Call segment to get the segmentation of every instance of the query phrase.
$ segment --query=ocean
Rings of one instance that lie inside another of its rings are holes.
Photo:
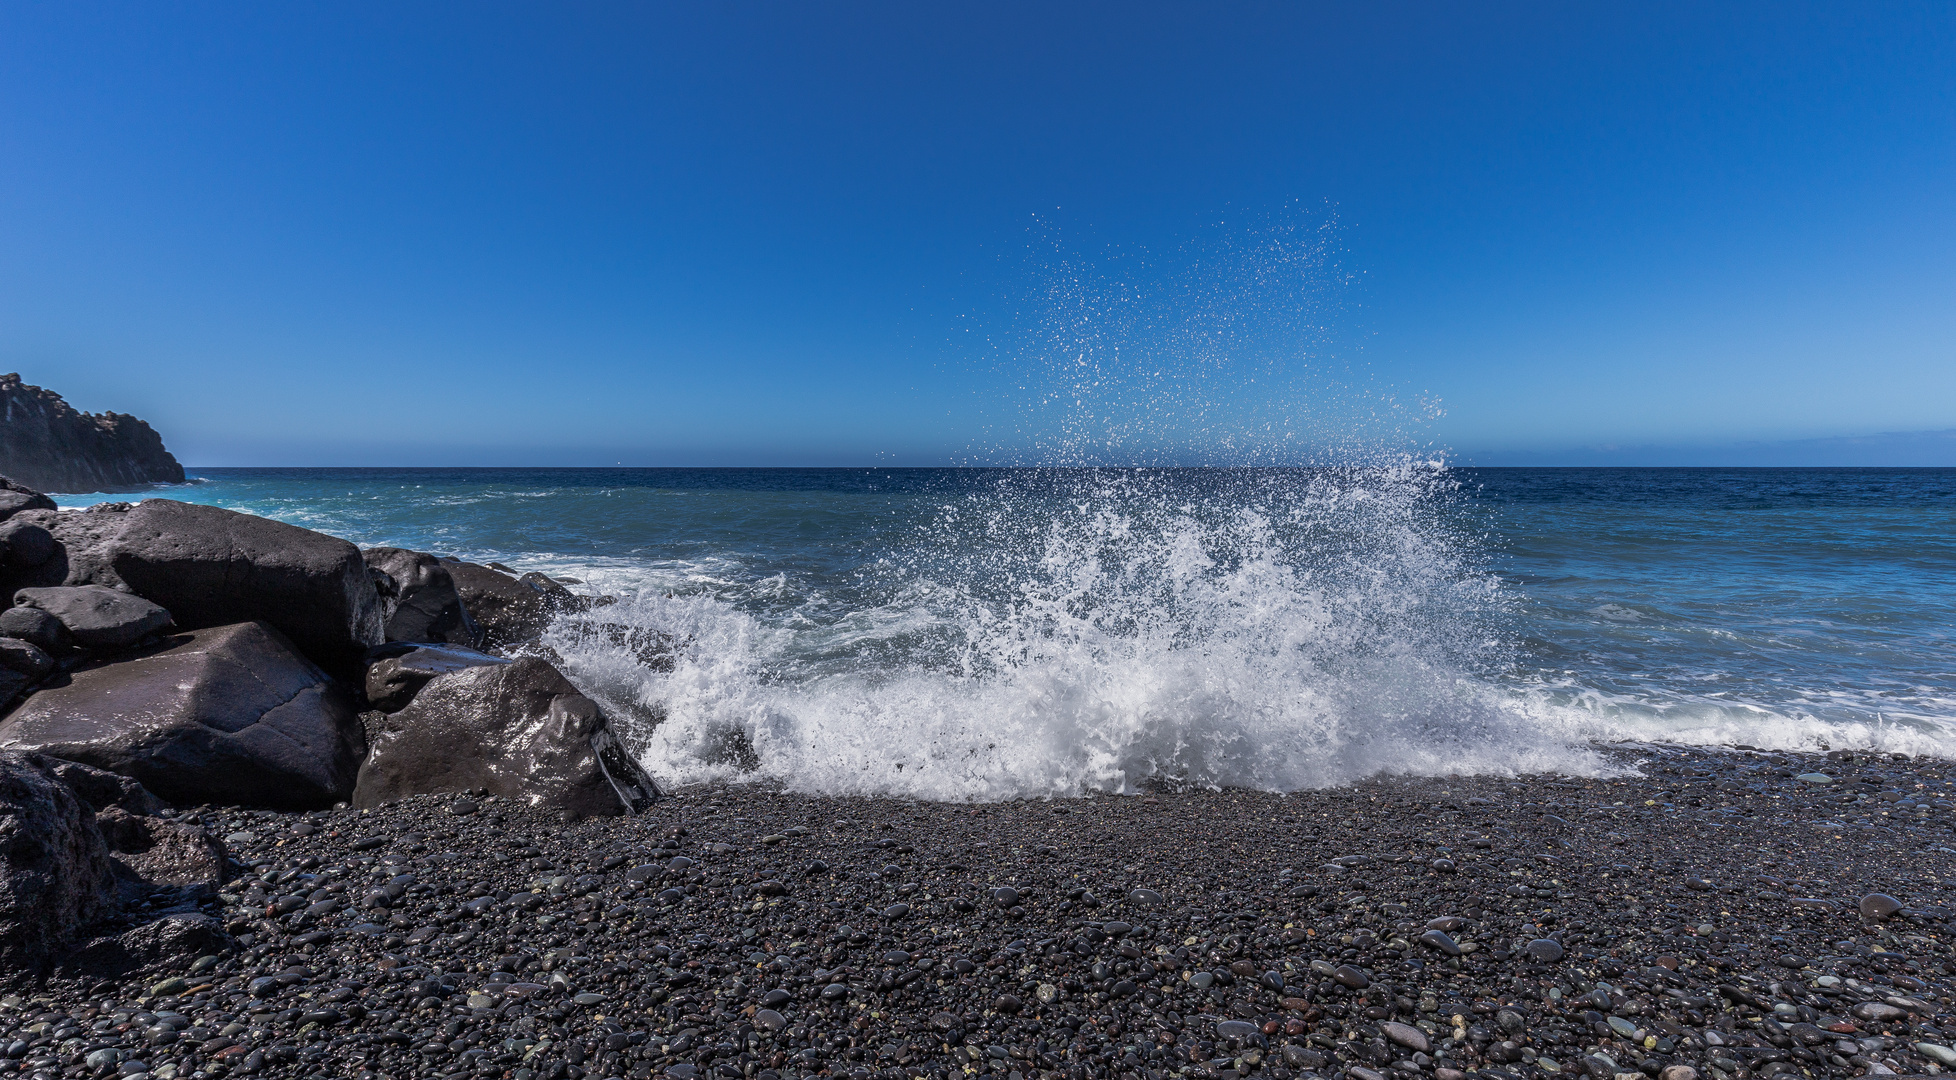
[[[393,544],[547,573],[618,602],[556,623],[547,638],[570,678],[605,706],[663,783],[763,780],[801,791],[972,800],[1138,791],[1177,784],[1297,791],[1390,772],[1436,775],[1606,771],[1597,743],[1654,742],[1956,754],[1956,469],[1462,469],[1409,461],[1339,469],[193,469],[194,484],[145,492],[59,498],[63,506],[158,495],[246,510],[373,545]]]

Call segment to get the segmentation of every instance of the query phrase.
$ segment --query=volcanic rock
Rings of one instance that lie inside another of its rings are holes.
[[[112,806],[99,811],[95,821],[108,849],[134,876],[145,882],[177,887],[203,885],[215,888],[226,877],[226,856],[223,844],[205,829],[164,818],[140,815]]]
[[[34,972],[79,929],[113,908],[116,880],[107,853],[88,806],[51,773],[49,760],[37,754],[0,753],[0,975]]]
[[[7,521],[17,513],[28,510],[54,511],[57,507],[53,500],[44,494],[4,476],[0,476],[0,521]]]
[[[359,550],[347,541],[269,519],[210,506],[154,498],[138,504],[101,504],[81,513],[29,512],[28,519],[49,529],[63,547],[61,554],[26,572],[17,585],[98,585],[126,589],[169,610],[179,628],[193,630],[257,620],[277,628],[311,659],[335,673],[357,677],[367,649],[384,641],[382,603]]]
[[[117,662],[89,664],[52,680],[0,724],[0,748],[42,751],[131,777],[159,796],[176,803],[232,803],[290,808],[332,805],[350,793],[361,753],[360,731],[349,696],[293,648],[285,637],[265,623],[247,622],[174,636]]]
[[[452,643],[471,647],[480,646],[482,636],[461,599],[449,568],[433,555],[389,546],[362,551],[366,565],[381,575],[385,640],[392,642]]]
[[[171,613],[164,608],[139,596],[98,585],[22,589],[15,596],[16,605],[42,610],[59,620],[72,637],[84,647],[96,649],[118,649],[128,647],[172,624]]]
[[[149,424],[132,416],[110,412],[95,415],[77,411],[53,391],[23,383],[18,373],[0,374],[0,472],[22,484],[47,491],[78,492],[129,490],[153,483],[183,483],[185,472]],[[0,493],[0,518],[6,516],[7,495]]]
[[[399,645],[391,645],[375,650],[376,661],[367,669],[366,690],[370,705],[383,712],[397,712],[408,705],[423,686],[438,676],[472,667],[508,664],[510,660],[459,646],[431,645],[403,648]]]
[[[448,570],[461,602],[481,633],[481,645],[497,647],[518,644],[532,640],[541,634],[555,613],[551,595],[526,581],[479,564],[445,559],[441,563]]]
[[[639,812],[657,798],[656,788],[611,733],[595,703],[582,695],[550,664],[532,656],[506,664],[471,667],[432,678],[404,709],[385,718],[359,774],[353,805],[365,809],[414,794],[478,790],[581,817]]]

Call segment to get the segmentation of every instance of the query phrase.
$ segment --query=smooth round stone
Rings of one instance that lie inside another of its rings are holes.
[[[1946,1067],[1956,1067],[1956,1050],[1948,1046],[1926,1042],[1918,1042],[1913,1045],[1916,1051]]]
[[[1287,987],[1282,973],[1272,970],[1263,972],[1260,981],[1263,987],[1274,992],[1281,993]]]
[[[779,1011],[764,1008],[757,1011],[753,1018],[755,1025],[767,1031],[776,1032],[783,1030],[788,1024],[787,1020]]]
[[[688,869],[696,865],[694,860],[685,856],[677,856],[668,861],[667,868],[674,870],[683,870]]]
[[[891,950],[883,955],[882,962],[892,966],[900,966],[909,964],[913,958],[911,954],[902,950]]]
[[[904,918],[910,914],[911,908],[907,903],[897,903],[889,906],[882,911],[882,917],[888,920],[894,920]]]
[[[1427,1053],[1430,1048],[1430,1043],[1424,1032],[1417,1028],[1403,1023],[1387,1021],[1380,1024],[1381,1029],[1388,1039],[1401,1046],[1419,1053]]]
[[[1333,977],[1336,982],[1351,989],[1365,989],[1370,985],[1370,981],[1363,971],[1351,965],[1340,965],[1335,970]]]
[[[1684,882],[1685,887],[1693,891],[1709,891],[1714,888],[1713,884],[1699,876],[1688,876]]]
[[[840,999],[846,996],[849,988],[844,984],[832,983],[821,989],[820,996],[823,1000],[832,1001]]]
[[[768,991],[761,999],[761,1003],[764,1007],[777,1008],[794,1000],[792,992],[782,988],[777,988]]]
[[[1562,959],[1565,954],[1563,946],[1558,942],[1549,938],[1540,938],[1529,942],[1525,949],[1526,954],[1530,960],[1539,963],[1553,963]]]
[[[994,1011],[1009,1014],[1015,1014],[1020,1011],[1022,1004],[1021,1000],[1014,994],[1003,994],[994,1002]]]
[[[1020,893],[1013,887],[1000,887],[993,890],[991,896],[995,904],[1002,908],[1009,908],[1019,905],[1022,900]]]
[[[1151,907],[1158,906],[1164,902],[1163,894],[1153,889],[1143,888],[1136,888],[1128,894],[1128,901],[1136,906]]]
[[[1189,976],[1188,984],[1198,990],[1207,990],[1215,983],[1215,977],[1213,973],[1206,971],[1200,971]]]
[[[1422,944],[1451,957],[1462,955],[1461,947],[1453,938],[1442,930],[1432,929],[1424,932],[1419,936],[1418,941]]]
[[[464,798],[453,801],[447,808],[449,813],[456,816],[466,816],[474,814],[479,811],[480,807],[478,803],[471,799]]]
[[[1457,871],[1457,864],[1451,859],[1442,857],[1434,860],[1430,863],[1431,868],[1440,873],[1453,873]]]
[[[1685,1065],[1673,1064],[1663,1068],[1660,1074],[1659,1080],[1698,1080],[1699,1074],[1693,1067]]]
[[[1897,899],[1887,894],[1873,893],[1860,898],[1859,909],[1864,918],[1874,921],[1881,921],[1889,918],[1901,911],[1904,905]]]
[[[603,994],[591,992],[582,992],[573,996],[572,1000],[576,1004],[583,1006],[590,1006],[600,1004],[606,999]]]
[[[1261,1029],[1255,1024],[1243,1021],[1231,1020],[1217,1022],[1216,1033],[1218,1038],[1229,1039],[1245,1039],[1261,1033]]]
[[[1102,931],[1112,938],[1123,937],[1132,931],[1133,927],[1125,922],[1115,921],[1103,924]]]
[[[1451,933],[1465,928],[1468,924],[1468,919],[1456,916],[1448,916],[1431,920],[1425,925],[1425,929]]]
[[[1817,772],[1810,772],[1797,775],[1795,779],[1805,783],[1817,785],[1826,785],[1834,783],[1834,778],[1826,774]]]

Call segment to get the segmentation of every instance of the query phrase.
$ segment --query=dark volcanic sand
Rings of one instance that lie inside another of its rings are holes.
[[[241,954],[176,964],[120,982],[57,982],[5,1000],[0,1043],[21,1075],[332,1076],[881,1078],[997,1074],[1000,1080],[1426,1076],[1655,1075],[1689,1066],[1701,1077],[1929,1072],[1950,1061],[1948,896],[1954,767],[1942,761],[1620,747],[1643,772],[1620,779],[1394,780],[1287,796],[1229,791],[968,806],[786,795],[751,787],[682,791],[642,818],[561,824],[491,799],[460,815],[449,799],[421,798],[375,811],[287,815],[206,808],[202,814],[250,870],[210,909],[252,940]],[[1857,902],[1879,890],[1908,906],[1883,922],[1864,921]],[[1430,921],[1445,919],[1451,939],[1420,943]],[[1793,778],[1818,769],[1837,779],[1825,787]]]

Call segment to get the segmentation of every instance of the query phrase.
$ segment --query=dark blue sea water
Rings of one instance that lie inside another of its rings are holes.
[[[1342,470],[192,470],[203,482],[149,494],[221,504],[345,536],[536,569],[621,598],[597,617],[664,632],[685,643],[671,671],[650,671],[610,636],[566,619],[551,635],[571,677],[626,721],[656,774],[679,781],[756,774],[806,789],[977,798],[1133,788],[1161,780],[1285,789],[1331,783],[1384,770],[1434,773],[1599,768],[1594,741],[1651,740],[1785,747],[1863,747],[1956,756],[1956,470],[1449,469],[1409,463]]]

